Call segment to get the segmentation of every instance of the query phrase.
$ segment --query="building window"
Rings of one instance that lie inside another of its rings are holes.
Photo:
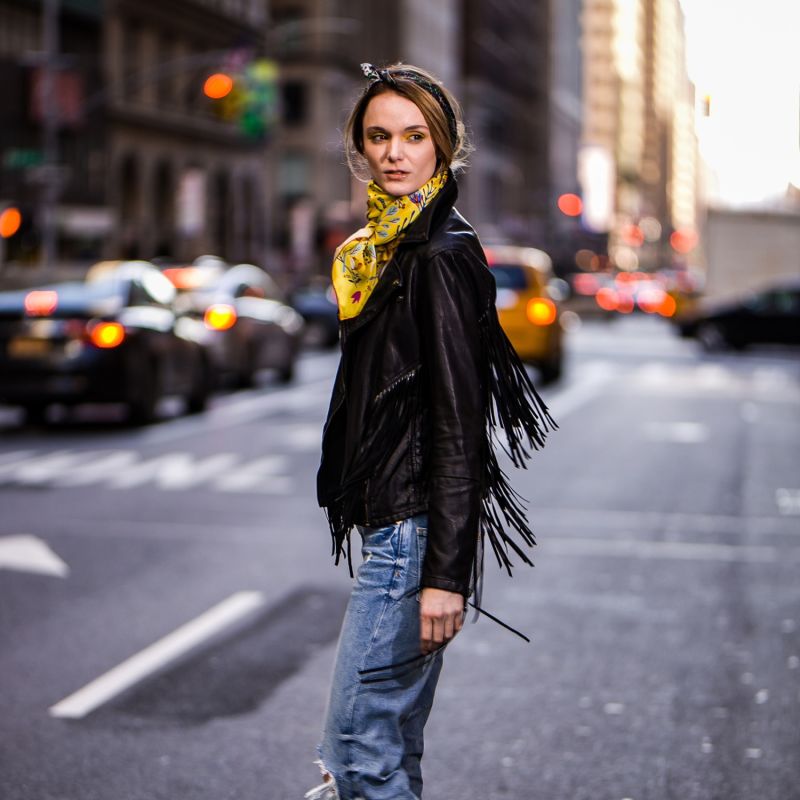
[[[280,160],[278,168],[278,184],[280,195],[285,198],[302,197],[310,192],[310,179],[308,158],[304,155],[299,153],[288,153]]]
[[[286,126],[297,126],[302,125],[307,121],[308,109],[308,95],[307,86],[304,82],[298,81],[290,81],[283,84],[282,89],[282,99],[283,121]]]

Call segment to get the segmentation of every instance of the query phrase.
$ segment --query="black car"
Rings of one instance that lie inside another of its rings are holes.
[[[681,335],[696,338],[708,351],[728,347],[740,349],[753,344],[800,344],[800,280],[789,280],[737,300],[698,309],[677,321]]]
[[[125,402],[133,422],[142,423],[155,419],[160,397],[174,394],[183,397],[190,412],[201,411],[206,405],[210,387],[209,360],[203,341],[202,325],[176,313],[173,304],[176,294],[173,285],[148,262],[126,262],[91,281],[62,283],[31,290],[0,293],[0,403],[23,406],[30,421],[44,419],[48,405],[55,403],[70,405],[86,402]]]
[[[164,273],[182,293],[178,303],[184,312],[203,322],[206,329],[206,343],[210,351],[215,372],[223,380],[231,380],[238,386],[253,385],[257,371],[264,369],[275,370],[280,382],[289,382],[293,376],[303,334],[303,318],[292,308],[283,302],[280,290],[272,278],[263,270],[253,264],[239,264],[228,268],[223,262],[166,268]]]
[[[339,322],[338,303],[329,280],[311,284],[295,291],[292,295],[290,301],[292,305],[302,316],[306,324],[305,343],[311,346],[322,347],[333,347],[339,342]]]

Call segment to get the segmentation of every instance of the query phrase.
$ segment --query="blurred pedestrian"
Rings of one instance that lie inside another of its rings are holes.
[[[422,796],[423,730],[431,707],[446,645],[462,628],[468,597],[479,603],[484,541],[487,536],[500,563],[510,568],[509,547],[528,564],[528,554],[504,531],[504,524],[518,532],[524,545],[534,544],[522,505],[498,465],[494,445],[495,428],[502,427],[513,462],[520,466],[554,424],[499,325],[495,308],[495,287],[476,233],[454,207],[458,192],[454,173],[463,167],[468,150],[459,104],[437,78],[417,67],[400,63],[380,70],[364,63],[367,86],[353,108],[344,133],[350,170],[368,179],[367,224],[336,249],[332,279],[339,307],[342,355],[324,433],[317,495],[329,518],[336,561],[344,554],[352,567],[350,536],[353,526],[360,532],[363,556],[343,624],[319,755],[325,782],[305,795],[315,799],[411,800]]]

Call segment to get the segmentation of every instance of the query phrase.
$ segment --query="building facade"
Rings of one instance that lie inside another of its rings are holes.
[[[106,124],[103,116],[90,103],[102,90],[102,69],[100,51],[102,25],[100,0],[62,0],[58,31],[61,54],[53,80],[53,98],[48,102],[45,97],[42,3],[31,0],[0,0],[0,77],[3,87],[3,101],[0,105],[0,206],[13,206],[20,209],[23,223],[18,233],[6,241],[5,259],[34,266],[41,258],[45,192],[50,184],[58,201],[52,225],[60,253],[73,259],[98,249],[110,229],[110,218],[104,205]],[[46,145],[44,127],[48,120],[57,132],[50,145]]]
[[[698,202],[697,146],[694,128],[694,92],[686,71],[684,28],[679,0],[584,0],[582,44],[584,53],[583,151],[592,167],[583,172],[582,189],[586,206],[599,212],[590,216],[589,226],[608,236],[608,252],[615,264],[624,269],[671,267],[676,257],[669,244],[671,232],[695,228]]]
[[[267,11],[263,0],[159,0],[108,0],[104,17],[103,46],[106,95],[105,106],[109,129],[106,191],[114,222],[105,255],[132,258],[170,257],[182,260],[207,252],[235,261],[263,262],[267,245],[268,213],[263,137],[251,138],[241,129],[236,113],[226,116],[221,101],[208,98],[203,91],[206,76],[218,72],[241,75],[262,54]]]
[[[264,39],[267,25],[265,0],[62,0],[57,18],[58,51],[52,58],[55,103],[43,101],[42,57],[29,54],[43,50],[42,0],[0,0],[0,70],[6,91],[0,114],[0,203],[19,205],[23,211],[23,231],[8,242],[8,259],[34,263],[42,260],[44,232],[42,205],[43,183],[55,181],[56,263],[87,262],[101,258],[171,258],[185,261],[208,251],[233,261],[265,262],[269,237],[265,132],[252,125],[257,94],[271,78],[264,75]],[[236,89],[227,100],[210,99],[204,92],[205,79],[216,71],[236,76]],[[42,164],[46,123],[56,128],[56,147],[49,150],[53,164]]]
[[[551,34],[550,3],[546,0],[510,0],[504,4],[465,0],[463,7],[463,104],[477,151],[465,180],[463,208],[484,239],[515,242],[544,247],[550,245],[551,211],[554,202],[550,152],[551,100]]]

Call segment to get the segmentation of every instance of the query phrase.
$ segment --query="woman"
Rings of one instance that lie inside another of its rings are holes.
[[[520,466],[553,423],[497,322],[494,284],[476,233],[453,207],[458,193],[453,172],[463,165],[467,147],[458,103],[430,73],[403,63],[378,70],[367,64],[361,66],[369,83],[349,116],[344,138],[352,171],[369,174],[367,225],[338,247],[333,264],[333,283],[339,306],[342,355],[324,433],[317,497],[329,516],[336,562],[344,554],[350,563],[350,532],[355,525],[361,536],[363,558],[343,624],[320,752],[324,782],[305,797],[410,800],[421,797],[423,734],[442,664],[443,647],[462,629],[467,598],[479,591],[483,541],[487,535],[500,564],[510,570],[509,547],[530,564],[526,553],[506,535],[503,523],[517,530],[526,545],[535,543],[519,501],[496,462],[492,437],[498,424],[505,431],[510,457]]]

